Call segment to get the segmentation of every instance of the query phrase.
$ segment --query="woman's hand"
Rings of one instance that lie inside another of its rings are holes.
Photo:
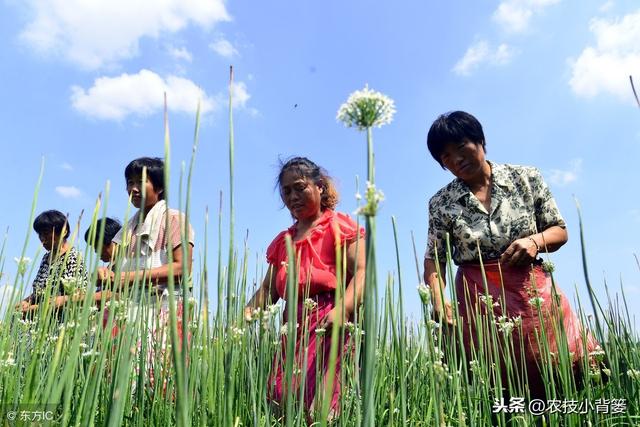
[[[109,280],[114,281],[115,276],[114,272],[110,269],[106,267],[99,267],[97,271],[98,280],[103,281],[107,281]]]
[[[15,309],[18,311],[24,312],[28,311],[31,305],[28,301],[27,301],[24,300],[17,304],[16,303]]]
[[[328,312],[320,322],[319,329],[324,329],[328,332],[332,330],[330,329],[335,326],[339,328],[343,326],[346,319],[341,308],[335,307]]]
[[[244,320],[247,322],[251,322],[253,319],[253,313],[254,311],[253,307],[249,306],[246,306],[244,309]]]
[[[65,303],[69,300],[68,296],[64,295],[59,295],[61,296],[56,296],[54,300],[54,306],[57,308],[59,308],[65,305]]]
[[[443,322],[450,326],[456,326],[456,321],[454,315],[453,309],[450,301],[446,301],[441,304],[434,304],[432,314],[434,320],[438,321]]]
[[[507,249],[503,253],[500,258],[500,263],[512,266],[523,266],[528,265],[534,262],[538,254],[538,247],[534,241],[528,237],[518,239],[511,243]]]

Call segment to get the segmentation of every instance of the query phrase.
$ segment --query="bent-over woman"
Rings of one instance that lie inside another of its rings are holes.
[[[435,194],[429,202],[429,233],[424,265],[424,280],[431,287],[435,313],[452,325],[454,321],[451,304],[442,298],[445,280],[446,234],[449,235],[453,261],[458,267],[455,281],[458,310],[461,317],[464,345],[469,360],[476,358],[483,347],[477,327],[482,324],[477,314],[493,313],[494,318],[516,325],[512,334],[516,364],[524,357],[531,397],[545,396],[544,379],[538,366],[542,361],[540,349],[546,346],[555,354],[562,348],[561,337],[555,333],[561,319],[567,341],[567,351],[576,366],[584,354],[583,330],[567,299],[557,286],[554,291],[550,274],[543,269],[539,254],[555,251],[567,242],[568,236],[565,222],[549,189],[538,170],[533,167],[494,163],[485,159],[485,138],[481,125],[475,117],[465,112],[456,111],[439,116],[429,130],[427,144],[432,157],[455,176],[454,180]],[[597,343],[588,333],[587,351],[594,349]],[[480,263],[482,257],[488,286],[485,290]],[[559,302],[553,302],[556,294]]]
[[[286,337],[283,337],[281,357],[276,357],[270,374],[268,395],[272,401],[283,407],[287,392],[284,384],[292,384],[297,395],[303,375],[305,376],[304,405],[308,415],[314,410],[319,410],[323,400],[329,366],[329,352],[331,344],[331,327],[343,327],[344,322],[351,319],[361,300],[364,290],[365,254],[364,231],[347,215],[334,210],[338,200],[338,195],[331,179],[324,170],[305,157],[294,157],[281,166],[278,181],[281,197],[295,221],[292,226],[278,234],[267,249],[268,270],[263,283],[250,300],[245,310],[245,316],[250,318],[253,310],[287,298],[287,264],[288,260],[285,236],[291,237],[299,270],[297,281],[299,301],[286,301],[287,304],[297,304],[298,319],[288,319],[285,308],[284,322],[297,322],[297,341],[295,355],[296,366],[300,366],[300,373],[286,379],[283,362],[286,358]],[[336,305],[335,292],[337,286],[336,271],[336,243],[346,249],[346,261],[347,273],[343,313],[341,304]],[[339,410],[341,357],[346,349],[346,343],[339,348],[330,407],[333,414]],[[308,330],[308,340],[303,348],[303,330]],[[317,396],[316,391],[318,383],[321,395]],[[302,302],[308,298],[312,300],[310,304]],[[321,365],[318,373],[316,367],[317,361]],[[306,355],[306,365],[302,366]]]

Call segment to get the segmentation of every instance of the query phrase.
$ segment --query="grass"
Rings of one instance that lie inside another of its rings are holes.
[[[342,395],[338,417],[328,422],[328,401],[312,414],[304,413],[300,391],[289,386],[285,408],[276,409],[267,396],[268,377],[274,360],[280,358],[290,379],[297,367],[292,355],[297,334],[295,321],[282,326],[282,305],[273,306],[256,314],[250,323],[242,320],[246,295],[253,291],[248,283],[260,283],[263,265],[255,265],[255,277],[249,277],[252,254],[235,246],[231,211],[229,255],[225,264],[222,260],[222,242],[219,236],[217,266],[209,269],[207,252],[201,255],[202,267],[190,275],[196,302],[184,293],[185,309],[181,320],[191,334],[178,339],[176,306],[172,296],[167,349],[164,353],[158,342],[150,341],[143,331],[152,313],[145,311],[133,321],[128,315],[127,299],[106,301],[96,308],[91,288],[82,301],[66,306],[61,323],[50,305],[44,303],[30,320],[9,310],[0,324],[0,397],[3,425],[10,425],[7,412],[50,410],[53,418],[48,425],[101,426],[185,425],[206,426],[298,426],[317,425],[446,426],[523,425],[575,426],[592,425],[612,426],[640,425],[640,341],[622,293],[601,303],[590,293],[595,322],[592,326],[605,353],[599,357],[606,365],[582,367],[588,374],[583,387],[577,387],[566,352],[552,357],[542,338],[541,361],[550,399],[558,399],[565,413],[551,411],[540,417],[529,412],[495,413],[496,384],[501,384],[510,396],[528,399],[527,379],[510,356],[514,353],[513,341],[498,319],[487,316],[477,328],[483,343],[470,361],[458,340],[444,333],[444,328],[430,318],[429,301],[424,305],[422,320],[413,323],[404,316],[403,300],[417,291],[406,287],[404,277],[389,275],[378,299],[369,282],[368,314],[358,311],[355,324],[323,338],[332,340],[331,363],[336,363],[337,345],[343,334],[351,336],[341,369]],[[190,216],[189,196],[200,125],[196,123],[193,154],[188,171],[182,170],[187,182],[180,182],[178,206]],[[31,284],[35,263],[30,270],[16,276],[15,287],[21,294]],[[108,187],[92,213],[93,224],[107,212]],[[230,179],[233,186],[233,120],[230,100]],[[84,254],[94,281],[98,258],[89,250]],[[399,253],[395,217],[393,222],[398,272],[404,256]],[[288,295],[293,300],[298,298],[294,276],[290,276]],[[170,143],[166,124],[167,178],[170,164]],[[288,349],[282,361],[281,336],[286,332]],[[288,319],[297,319],[296,304],[290,304]],[[218,292],[213,305],[208,294],[209,285]],[[33,220],[39,187],[39,179],[29,221]],[[218,237],[223,231],[221,207],[218,217]],[[94,229],[91,238],[100,241],[103,230]],[[454,277],[449,253],[447,278]],[[340,278],[346,268],[339,251]],[[577,414],[584,401],[594,406]],[[578,312],[585,323],[590,323],[580,305]],[[367,218],[368,229],[375,230],[374,218]],[[583,251],[585,277],[589,286],[586,257]],[[309,337],[304,324],[299,340]],[[120,330],[114,337],[110,332],[115,324]],[[232,186],[229,196],[231,210],[234,196]],[[74,244],[79,230],[75,230],[70,239]],[[295,262],[290,262],[289,273],[296,270]],[[375,271],[375,261],[368,265],[368,271]],[[106,327],[101,326],[107,305]],[[25,256],[29,232],[21,256]],[[612,414],[612,408],[625,409]],[[0,264],[4,265],[4,248]]]

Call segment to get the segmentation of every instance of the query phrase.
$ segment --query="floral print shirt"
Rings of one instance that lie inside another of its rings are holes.
[[[429,221],[428,242],[425,258],[436,260],[436,249],[438,262],[446,262],[446,233],[449,233],[453,261],[457,264],[479,261],[478,243],[483,260],[497,259],[514,240],[541,232],[552,226],[566,226],[553,197],[539,170],[533,167],[488,162],[491,167],[492,174],[490,211],[488,211],[462,180],[456,179],[437,192],[429,201]]]
[[[75,248],[71,247],[67,253],[63,254],[51,262],[51,256],[50,252],[45,253],[42,259],[37,273],[32,285],[33,293],[26,299],[32,303],[38,303],[46,292],[48,286],[56,286],[52,293],[54,295],[66,295],[65,286],[72,288],[86,288],[88,281],[88,276],[86,268],[81,255]]]

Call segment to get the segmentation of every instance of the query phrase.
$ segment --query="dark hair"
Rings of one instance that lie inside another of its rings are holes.
[[[104,222],[104,228],[103,245],[109,245],[112,241],[112,240],[121,228],[121,224],[118,220],[108,217],[102,219],[97,221],[95,225],[95,245],[97,245],[99,238],[98,234]],[[92,225],[85,231],[84,238],[85,242],[90,243],[90,234],[92,229]]]
[[[47,210],[38,215],[35,219],[33,225],[34,231],[40,235],[49,232],[59,232],[64,229],[65,233],[62,239],[66,240],[70,234],[70,229],[67,217],[62,212],[55,210]]]
[[[277,180],[277,186],[279,187],[285,173],[290,172],[294,173],[303,178],[307,178],[323,189],[321,197],[321,207],[323,211],[325,208],[334,209],[337,204],[339,199],[339,195],[331,178],[325,170],[310,160],[304,157],[293,157],[284,162],[280,159],[280,171]]]
[[[447,143],[460,143],[467,139],[476,144],[481,146],[486,151],[484,134],[481,123],[472,115],[463,111],[453,111],[441,115],[434,121],[429,130],[427,138],[427,144],[430,154],[444,169],[444,165],[441,160],[441,156]]]
[[[125,169],[125,180],[134,179],[138,177],[142,177],[143,170],[146,166],[146,175],[153,185],[155,191],[159,193],[159,199],[163,201],[165,196],[164,193],[165,186],[164,175],[164,162],[161,158],[141,157],[130,162]]]

